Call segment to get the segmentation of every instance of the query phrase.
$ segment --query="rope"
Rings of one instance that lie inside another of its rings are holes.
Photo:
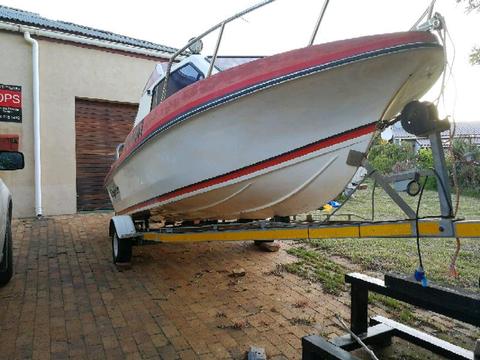
[[[350,333],[350,334],[362,347],[369,355],[373,360],[379,360],[376,356],[374,352],[369,348],[367,346],[356,334],[351,331],[351,330],[340,317],[338,314],[335,314],[336,319],[337,319],[343,328]]]
[[[443,106],[445,107],[445,97],[444,95],[446,84],[452,77],[453,80],[453,64],[455,60],[456,51],[454,42],[449,32],[445,19],[440,16],[438,16],[442,24],[443,33],[439,29],[438,33],[443,45],[445,61],[445,70],[442,77],[442,83],[439,95],[435,101],[436,101],[437,106],[441,98]],[[458,175],[455,160],[455,154],[453,148],[453,142],[456,130],[456,125],[455,116],[452,114],[452,126],[449,130],[449,152],[453,163],[452,170],[453,184],[455,191],[455,208],[451,210],[453,217],[456,217],[460,204],[460,188],[458,182]],[[460,238],[456,237],[456,247],[449,266],[449,273],[453,278],[458,278],[459,274],[456,267],[456,263],[461,247],[461,243]],[[451,44],[453,53],[451,64],[448,60],[447,53],[447,36]],[[448,79],[446,76],[447,70],[448,68]],[[456,101],[456,94],[454,100],[454,104]],[[453,110],[454,112],[455,107],[454,105]]]

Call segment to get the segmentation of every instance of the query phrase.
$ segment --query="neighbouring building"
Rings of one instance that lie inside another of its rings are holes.
[[[25,153],[26,169],[14,172],[2,172],[0,176],[12,191],[14,202],[14,216],[21,217],[33,216],[39,211],[35,204],[34,100],[34,77],[38,69],[39,83],[40,131],[41,207],[44,215],[69,214],[84,210],[110,208],[109,198],[103,188],[103,178],[113,160],[116,145],[122,141],[131,129],[136,112],[137,102],[147,79],[157,63],[166,61],[176,49],[112,33],[61,21],[53,21],[30,12],[0,6],[0,43],[2,55],[0,59],[0,145],[7,143]],[[38,43],[38,68],[34,71],[34,44],[28,41],[28,35]]]
[[[409,133],[404,130],[399,122],[392,126],[393,135],[392,140],[395,144],[406,143],[404,142],[411,144],[413,149],[416,151],[421,148],[430,148],[430,141],[426,138],[421,138]],[[456,122],[454,136],[455,139],[462,139],[480,147],[480,121],[475,122]],[[442,142],[444,147],[448,147],[450,142],[450,136],[449,131],[443,131],[441,135]]]

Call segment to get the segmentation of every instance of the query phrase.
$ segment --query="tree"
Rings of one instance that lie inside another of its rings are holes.
[[[480,47],[474,47],[470,55],[470,63],[473,65],[480,65]]]
[[[466,4],[466,9],[467,13],[474,11],[480,12],[480,0],[457,0],[457,2],[467,3]],[[480,47],[474,47],[470,55],[470,61],[472,65],[480,65]]]
[[[467,12],[469,12],[475,10],[479,10],[480,8],[480,0],[461,0],[457,0],[457,2],[467,2]]]

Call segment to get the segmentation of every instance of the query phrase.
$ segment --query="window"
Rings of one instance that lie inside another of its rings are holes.
[[[185,87],[198,81],[204,78],[204,74],[197,69],[193,64],[189,63],[184,66],[172,72],[169,77],[167,89],[166,98],[177,92]],[[151,110],[160,103],[162,94],[162,90],[164,85],[164,80],[162,80],[154,87],[152,95],[152,103]]]

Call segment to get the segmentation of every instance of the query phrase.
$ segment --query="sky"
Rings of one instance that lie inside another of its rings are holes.
[[[60,0],[0,0],[0,4],[34,12],[51,19],[67,21],[178,48],[186,44],[188,40],[235,13],[261,0],[188,0],[164,1],[139,0],[133,1],[93,0],[70,1]],[[269,55],[306,46],[310,38],[317,18],[323,4],[321,0],[278,0],[227,25],[220,48],[219,55]],[[453,115],[457,121],[480,121],[480,107],[478,103],[480,84],[480,65],[473,66],[468,63],[468,56],[473,46],[480,45],[480,11],[466,14],[464,5],[452,0],[437,0],[435,9],[445,17],[452,42],[448,42],[447,53],[451,64],[455,55],[450,80],[445,91],[445,99],[440,106],[440,116]],[[367,35],[408,30],[428,6],[431,0],[331,0],[314,43],[319,43]],[[205,46],[202,54],[210,55],[217,39],[215,33],[204,39]],[[424,100],[433,100],[438,96],[440,87],[438,83],[426,96]]]

